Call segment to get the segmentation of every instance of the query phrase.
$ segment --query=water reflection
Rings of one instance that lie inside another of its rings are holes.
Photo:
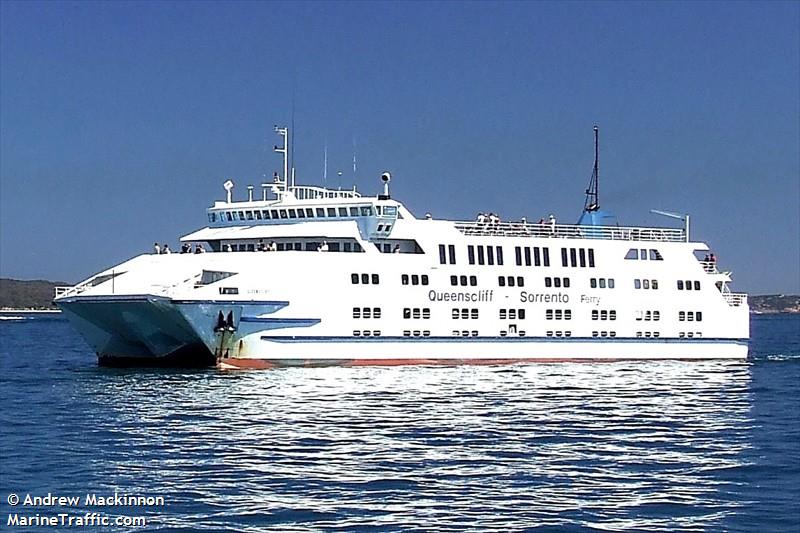
[[[87,411],[96,468],[103,484],[165,495],[171,511],[157,516],[161,527],[196,527],[199,518],[211,529],[231,527],[241,531],[345,529],[370,526],[417,530],[441,529],[520,530],[535,526],[580,526],[609,530],[712,530],[744,503],[741,497],[731,497],[738,481],[725,473],[744,466],[750,426],[749,364],[650,362],[435,368],[414,367],[289,369],[241,373],[95,370],[74,393],[93,404]]]

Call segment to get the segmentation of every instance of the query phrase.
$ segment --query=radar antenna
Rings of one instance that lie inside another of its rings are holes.
[[[590,181],[589,186],[585,191],[586,195],[584,210],[586,212],[591,212],[598,211],[600,206],[599,201],[599,129],[596,124],[593,129],[594,130],[595,144],[595,157],[593,171]]]

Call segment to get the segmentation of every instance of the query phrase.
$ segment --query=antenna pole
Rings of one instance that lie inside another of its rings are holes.
[[[324,147],[324,165],[323,182],[323,186],[326,186],[327,182],[328,164],[328,163],[327,140],[328,139],[326,139]]]
[[[283,139],[283,147],[274,146],[274,151],[283,155],[283,178],[284,192],[288,192],[289,182],[289,167],[288,169],[289,161],[289,140],[288,129],[285,127],[281,127],[275,126],[275,132],[279,134]]]
[[[594,191],[595,201],[596,206],[599,210],[599,129],[596,124],[593,129],[594,129],[595,143],[595,160],[594,167],[595,187]]]

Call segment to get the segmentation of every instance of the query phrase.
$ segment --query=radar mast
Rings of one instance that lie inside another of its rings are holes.
[[[589,185],[585,192],[586,196],[584,208],[584,212],[593,212],[598,211],[600,207],[599,200],[599,129],[596,124],[593,129],[594,131],[595,157],[593,171]]]

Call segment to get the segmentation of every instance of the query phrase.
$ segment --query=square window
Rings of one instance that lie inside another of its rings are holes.
[[[401,284],[404,285],[408,285],[409,283],[409,276],[406,274],[402,274],[401,277]]]
[[[501,287],[505,286],[505,277],[503,276],[498,276],[498,283]]]
[[[371,278],[373,284],[379,284],[379,275],[377,274],[372,274]]]
[[[421,275],[421,284],[424,285],[428,285],[429,283],[429,279],[428,275]]]
[[[354,284],[358,284],[359,282],[359,278],[358,274],[353,273],[352,275],[351,273],[351,283]]]
[[[469,277],[470,285],[471,286],[477,286],[477,279],[475,275]]]
[[[365,273],[363,274],[361,274],[361,283],[364,284],[368,284],[369,282],[369,275]]]
[[[451,286],[457,286],[458,284],[458,278],[456,275],[452,275],[451,274],[450,279]]]

